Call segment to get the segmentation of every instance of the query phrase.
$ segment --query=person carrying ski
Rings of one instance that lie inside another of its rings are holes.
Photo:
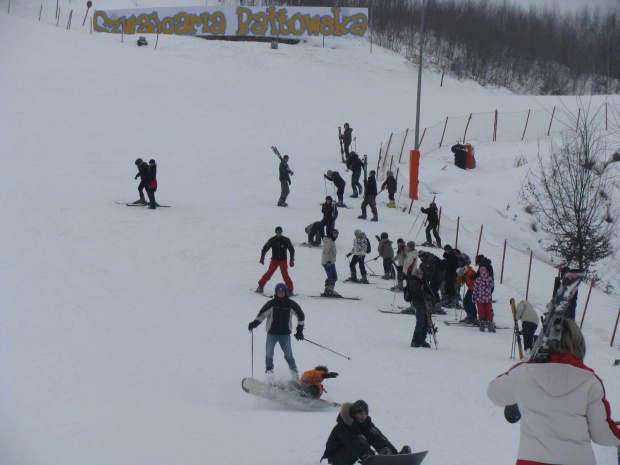
[[[389,201],[387,204],[387,208],[396,208],[395,199],[395,194],[397,190],[397,182],[394,176],[392,171],[387,171],[387,176],[386,180],[381,184],[381,190],[387,188],[388,192]]]
[[[345,160],[348,160],[350,154],[349,151],[350,145],[352,141],[352,133],[353,129],[351,128],[350,127],[348,123],[344,123],[344,130],[342,134],[339,134],[339,139],[342,140],[344,147],[345,156]]]
[[[276,269],[280,268],[281,273],[288,290],[291,295],[294,293],[294,288],[293,283],[288,273],[287,262],[287,251],[290,252],[289,266],[293,267],[295,250],[289,238],[282,235],[283,230],[279,225],[275,229],[275,236],[271,237],[265,244],[261,252],[261,256],[259,263],[264,265],[265,257],[268,250],[271,249],[272,253],[271,261],[267,271],[258,282],[257,293],[263,293],[265,284],[269,281]]]
[[[335,242],[338,237],[339,233],[337,229],[333,229],[331,235],[325,236],[324,243],[324,247],[322,253],[321,263],[327,275],[327,279],[325,281],[325,289],[322,296],[329,297],[340,297],[340,294],[334,291],[335,284],[338,279],[336,267],[336,258],[337,252]]]
[[[522,332],[525,350],[524,355],[529,357],[533,346],[534,334],[538,326],[538,316],[533,306],[527,300],[521,300],[516,307],[516,319],[522,321]]]
[[[447,307],[452,307],[456,308],[458,304],[457,294],[455,285],[456,281],[456,273],[459,263],[459,259],[457,254],[450,245],[444,245],[444,252],[443,259],[445,274],[445,289],[444,302],[442,302],[442,306]]]
[[[364,199],[361,205],[362,214],[357,219],[367,219],[366,209],[369,205],[373,215],[372,221],[378,221],[378,216],[376,206],[377,187],[375,175],[375,171],[371,170],[368,174],[368,178],[364,180]]]
[[[364,168],[364,163],[355,152],[351,152],[349,157],[347,158],[346,163],[347,168],[352,171],[351,181],[351,185],[353,193],[350,197],[353,198],[358,198],[358,191],[361,196],[363,192],[362,186],[359,181],[361,176],[362,171]]]
[[[352,403],[346,402],[342,404],[336,423],[327,440],[325,450],[320,461],[327,459],[330,465],[353,465],[358,459],[362,462],[377,452],[381,455],[390,455],[411,453],[410,446],[403,446],[400,453],[374,424],[368,415],[369,409],[367,403],[361,399]]]
[[[403,272],[403,268],[407,255],[405,241],[400,237],[397,241],[397,250],[395,256],[396,267],[397,273],[397,283],[395,287],[390,290],[403,290],[403,282],[405,277],[405,273]]]
[[[365,265],[364,263],[365,257],[369,249],[369,242],[365,234],[361,230],[357,229],[354,232],[355,238],[353,243],[353,247],[351,252],[347,254],[347,258],[353,256],[350,263],[351,276],[348,281],[358,282],[367,284],[368,283]],[[356,274],[356,269],[355,267],[358,262],[361,275],[361,279],[358,281]]]
[[[324,232],[324,226],[321,221],[317,221],[305,227],[305,231],[308,236],[307,246],[311,246],[309,245],[316,246],[320,246],[323,239],[325,235]]]
[[[150,159],[149,163],[145,181],[145,189],[147,193],[149,200],[149,209],[156,209],[158,205],[155,199],[155,193],[157,190],[158,185],[157,180],[157,165],[154,159]]]
[[[550,363],[518,363],[507,372],[494,379],[488,386],[487,393],[490,400],[499,407],[517,407],[521,415],[520,436],[516,465],[538,464],[593,465],[597,463],[592,447],[592,442],[605,446],[620,446],[620,430],[611,417],[611,410],[605,395],[605,390],[602,380],[583,362],[586,352],[586,343],[578,326],[572,319],[563,319],[560,339],[557,345],[550,353]]]
[[[382,232],[380,237],[381,237],[377,250],[379,255],[383,261],[384,274],[381,279],[389,280],[394,279],[393,273],[393,269],[392,265],[394,257],[394,251],[392,245],[393,244],[391,240],[389,240],[387,232]]]
[[[421,246],[427,246],[432,247],[433,243],[431,237],[431,230],[436,240],[437,247],[442,247],[441,243],[441,239],[438,233],[439,218],[438,215],[438,209],[435,203],[431,202],[428,208],[421,207],[421,212],[427,215],[428,224],[425,231],[426,233],[426,242]]]
[[[248,326],[248,331],[252,332],[257,327],[265,320],[267,321],[266,326],[267,335],[266,342],[266,354],[265,358],[266,372],[268,376],[273,375],[274,362],[273,360],[275,345],[279,344],[284,353],[284,357],[289,367],[293,381],[297,381],[299,377],[298,372],[292,350],[290,337],[292,330],[292,317],[295,315],[297,322],[295,337],[299,342],[304,340],[303,330],[305,323],[305,316],[300,306],[288,297],[287,286],[283,283],[278,283],[275,287],[274,298],[269,300],[260,310],[256,317]]]
[[[338,210],[336,204],[334,204],[331,196],[327,196],[324,203],[322,205],[321,211],[323,215],[322,222],[326,229],[327,236],[330,236],[332,231],[335,226],[335,222],[338,216]]]
[[[478,317],[477,316],[476,308],[472,300],[473,290],[476,277],[476,273],[470,266],[466,266],[457,269],[457,283],[460,285],[464,284],[467,288],[463,301],[463,306],[467,315],[461,322],[474,325]]]
[[[485,331],[485,326],[487,327],[489,332],[492,333],[496,332],[493,320],[492,297],[492,290],[494,286],[494,280],[488,273],[485,267],[479,267],[479,274],[480,276],[476,278],[473,291],[472,297],[478,309],[478,316],[481,333]]]
[[[417,348],[422,347],[429,348],[431,345],[426,342],[426,338],[429,327],[425,302],[432,299],[432,295],[424,290],[426,285],[423,279],[423,270],[417,267],[407,279],[407,286],[404,295],[404,300],[410,303],[410,308],[406,310],[416,314],[416,323],[411,343],[411,347]]]
[[[307,371],[302,374],[297,384],[299,388],[304,396],[322,401],[321,396],[326,391],[321,383],[326,379],[336,378],[339,374],[335,372],[330,372],[326,366],[319,365],[312,370]]]
[[[339,207],[345,207],[343,200],[344,192],[346,185],[345,180],[340,176],[339,172],[335,171],[328,170],[326,174],[324,174],[324,178],[334,183],[338,200],[339,201],[335,204]]]
[[[140,158],[135,160],[135,164],[138,169],[138,173],[136,174],[134,179],[138,179],[140,176],[140,182],[138,188],[139,193],[140,197],[137,201],[133,202],[133,204],[142,204],[147,205],[144,194],[144,190],[146,186],[145,181],[146,181],[147,173],[149,165]]]
[[[290,169],[288,165],[289,155],[284,155],[280,163],[279,168],[279,178],[281,185],[281,194],[277,205],[281,207],[288,207],[286,200],[290,192],[289,185],[291,184],[291,180],[290,176],[294,174]]]

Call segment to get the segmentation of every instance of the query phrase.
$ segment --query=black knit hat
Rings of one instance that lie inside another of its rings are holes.
[[[482,254],[475,256],[475,264],[477,265],[486,257]]]
[[[352,416],[358,413],[364,412],[367,413],[369,412],[368,405],[365,401],[361,400],[356,400],[351,406],[349,410],[350,415]]]
[[[277,226],[275,229],[276,234],[278,232],[282,233],[283,231],[282,227],[281,226]]]

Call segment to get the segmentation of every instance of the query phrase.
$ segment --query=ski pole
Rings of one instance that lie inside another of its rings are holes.
[[[327,190],[326,179],[324,177],[325,186],[325,188],[326,198],[328,194],[327,195]]]
[[[351,360],[351,358],[337,352],[333,350],[323,346],[319,344],[305,338],[304,340],[307,342],[311,342],[310,343],[325,349],[343,357],[349,360]]]
[[[419,216],[421,212],[422,211],[419,211],[417,216],[416,217],[416,218],[410,230],[408,235],[410,235],[418,220]]]
[[[252,379],[253,377],[253,331],[251,331],[251,367]]]

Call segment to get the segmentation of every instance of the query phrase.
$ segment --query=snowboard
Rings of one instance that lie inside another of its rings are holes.
[[[428,451],[418,452],[409,454],[387,455],[375,455],[370,457],[363,462],[363,465],[420,465],[425,457],[428,453]]]
[[[332,407],[341,407],[339,403],[318,400],[302,396],[299,391],[295,389],[297,383],[291,382],[286,385],[271,385],[252,378],[244,378],[242,381],[242,389],[246,392],[255,396],[260,397],[279,403],[283,404],[294,409],[311,411],[316,410],[322,410]]]

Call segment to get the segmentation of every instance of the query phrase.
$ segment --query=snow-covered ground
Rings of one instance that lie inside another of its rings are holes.
[[[322,175],[327,169],[343,171],[335,129],[346,121],[354,128],[359,152],[373,156],[389,132],[413,125],[417,69],[401,57],[353,39],[312,39],[295,46],[207,41],[184,37],[160,36],[157,50],[139,47],[116,36],[79,34],[3,13],[0,17],[0,198],[2,213],[0,265],[0,464],[12,465],[309,464],[317,464],[338,412],[299,413],[245,394],[240,387],[241,378],[264,372],[264,326],[255,331],[253,344],[246,327],[266,300],[249,292],[266,269],[258,263],[261,248],[278,224],[294,242],[304,241],[304,226],[319,219],[326,188]],[[292,342],[298,366],[304,371],[322,362],[341,376],[326,383],[327,397],[336,401],[367,400],[373,420],[396,445],[410,444],[414,450],[430,450],[425,465],[467,464],[498,465],[515,463],[519,426],[509,425],[486,397],[487,382],[510,367],[511,329],[483,335],[474,329],[439,325],[439,350],[410,349],[414,317],[378,313],[395,299],[384,280],[374,286],[336,285],[341,294],[362,296],[362,302],[326,302],[306,297],[323,289],[320,251],[298,247],[292,275],[306,319],[306,338],[346,355],[351,361],[306,342]],[[422,161],[422,179],[442,193],[441,202],[462,213],[462,221],[481,224],[484,209],[503,209],[516,198],[519,175],[509,173],[519,151],[535,156],[534,145],[497,147],[481,144],[477,152],[478,168],[465,183],[456,170],[442,170],[448,154],[435,154]],[[489,111],[519,111],[538,106],[553,106],[558,99],[525,97],[448,79],[439,87],[440,76],[425,74],[422,125],[432,125],[446,116]],[[354,209],[340,211],[337,267],[341,278],[347,275],[347,258],[356,227],[373,236],[386,230],[392,238],[413,239],[413,216],[379,206],[379,224],[357,220],[359,202],[349,199]],[[585,324],[589,364],[605,382],[613,414],[620,418],[620,368],[611,366],[619,351],[609,347],[610,328]],[[158,201],[173,207],[154,211],[115,204],[137,199],[134,160],[138,157],[158,161]],[[288,155],[294,175],[288,209],[275,207],[280,190],[272,144]],[[496,287],[498,324],[510,326],[509,297],[523,298],[520,287],[509,283]],[[552,281],[532,282],[531,297],[540,307],[549,297]],[[612,298],[588,312],[614,316],[619,302]],[[613,463],[616,450],[594,446],[599,464]],[[513,224],[487,214],[489,229],[501,231]],[[282,379],[288,374],[281,353],[276,349],[276,373]],[[276,274],[268,289],[281,280]]]

